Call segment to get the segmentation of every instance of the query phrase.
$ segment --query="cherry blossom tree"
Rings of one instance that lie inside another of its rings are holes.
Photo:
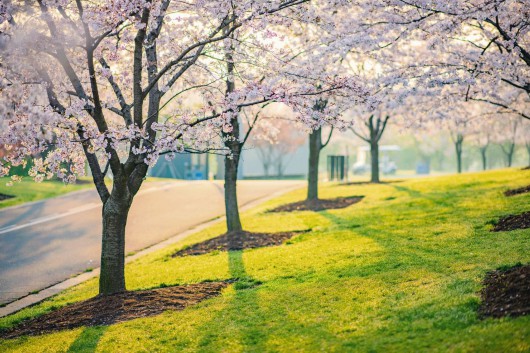
[[[402,69],[408,71],[408,76],[415,78],[417,86],[438,95],[443,94],[455,100],[478,101],[509,110],[529,120],[528,106],[523,110],[511,105],[512,101],[503,96],[505,89],[518,91],[526,95],[530,94],[530,34],[528,25],[529,9],[526,0],[457,0],[453,1],[435,0],[431,1],[419,0],[380,0],[368,2],[355,1],[355,7],[359,16],[344,25],[349,27],[359,18],[364,18],[356,28],[364,29],[367,37],[379,47],[391,47],[404,57]]]
[[[270,101],[278,101],[293,108],[302,122],[307,112],[306,96],[341,87],[354,88],[348,81],[327,80],[319,92],[312,86],[299,86],[293,91],[288,80],[278,79],[264,83],[248,81],[239,91],[231,86],[232,76],[218,77],[208,70],[213,58],[223,56],[231,63],[226,44],[240,30],[263,31],[270,25],[289,23],[292,18],[314,18],[305,0],[259,1],[241,1],[236,4],[228,1],[201,1],[139,0],[99,2],[76,0],[39,0],[35,2],[2,2],[0,9],[0,81],[0,109],[1,123],[0,144],[10,151],[1,159],[1,175],[7,175],[11,167],[24,164],[28,156],[38,156],[29,172],[37,182],[56,176],[68,182],[75,182],[76,176],[83,175],[86,162],[103,205],[103,221],[100,294],[111,294],[125,290],[124,262],[125,234],[128,212],[149,168],[161,155],[171,159],[176,153],[209,150],[216,131],[238,133],[236,114],[243,108]],[[182,108],[185,95],[212,86],[221,80],[227,83],[226,94],[195,110]],[[105,178],[111,172],[113,177],[111,189],[105,183]]]
[[[489,130],[482,130],[477,132],[475,140],[478,147],[481,155],[482,167],[483,171],[488,169],[488,161],[487,154],[489,147],[490,147],[492,138],[491,133]]]
[[[496,141],[502,152],[505,158],[505,163],[506,167],[511,167],[513,163],[513,160],[517,144],[519,130],[521,123],[519,116],[512,116],[510,117],[505,117],[504,121],[496,123],[495,128],[499,130],[496,135]]]
[[[286,165],[286,158],[293,153],[305,143],[307,138],[303,132],[296,128],[293,123],[281,117],[268,116],[263,118],[260,122],[257,138],[253,139],[253,146],[257,151],[260,159],[262,163],[265,176],[269,176],[271,167],[275,167],[277,176],[282,178]],[[260,130],[265,130],[260,135]],[[264,135],[269,138],[262,137]]]
[[[487,104],[503,112],[495,116],[501,119],[503,114],[510,113],[529,119],[530,78],[530,35],[528,23],[529,6],[524,0],[462,0],[450,1],[436,0],[432,1],[416,0],[378,0],[374,1],[352,1],[349,9],[341,13],[343,17],[340,28],[336,30],[337,37],[343,36],[351,39],[345,50],[371,56],[378,62],[392,63],[395,73],[386,77],[386,82],[401,86],[401,94],[420,95],[432,101],[426,103],[432,110],[422,109],[423,120],[430,118],[439,119],[437,110],[445,110],[463,102],[477,102]],[[461,138],[455,134],[455,142],[462,146]]]
[[[404,105],[408,103],[404,96],[400,96],[394,85],[387,84],[385,70],[390,70],[387,66],[384,70],[381,64],[377,63],[372,63],[370,71],[366,66],[367,62],[366,59],[360,70],[361,77],[370,84],[370,90],[374,93],[378,103],[375,107],[371,107],[367,110],[360,107],[356,107],[350,110],[349,114],[353,115],[352,121],[353,123],[350,129],[357,137],[369,144],[371,157],[371,183],[380,183],[379,156],[379,143],[384,133],[391,116],[395,118],[399,118]],[[408,101],[417,103],[410,99]]]
[[[313,103],[316,98],[320,103],[336,97],[348,97],[352,101],[363,101],[367,93],[350,77],[329,77],[322,71],[319,76],[305,68],[301,70],[297,62],[290,62],[283,71],[272,73],[273,67],[268,67],[272,70],[267,77],[273,81],[277,81],[279,76],[283,76],[282,89],[289,93],[275,94],[264,104],[253,109],[247,107],[247,113],[254,117],[247,122],[245,134],[241,132],[240,116],[241,109],[234,111],[229,121],[230,128],[221,132],[227,152],[225,159],[225,209],[227,217],[227,226],[228,232],[239,231],[243,229],[241,224],[237,202],[237,173],[240,157],[246,143],[255,126],[262,121],[262,109],[270,102],[280,103],[290,108],[298,125],[284,128],[296,128],[304,130],[315,130],[318,135],[322,125],[326,124],[332,126],[342,128],[344,124],[336,105],[332,104],[326,109],[322,108],[316,117]],[[230,97],[237,93],[235,80],[227,82],[226,95]],[[232,77],[238,64],[230,57],[228,61],[228,77]]]
[[[334,28],[335,16],[322,16],[321,14],[332,13],[337,1],[319,3],[306,9],[303,16],[292,17],[289,26],[276,25],[268,27],[263,34],[249,34],[244,31],[233,32],[224,42],[224,56],[216,58],[221,64],[218,75],[223,78],[224,86],[214,90],[208,90],[204,93],[206,101],[222,92],[226,101],[241,100],[242,92],[250,91],[259,96],[267,95],[271,98],[259,101],[260,105],[241,103],[238,109],[230,110],[220,118],[225,119],[220,134],[225,153],[225,207],[228,233],[242,231],[237,201],[237,172],[242,151],[252,131],[262,120],[262,110],[272,102],[283,105],[292,115],[292,119],[297,122],[297,127],[307,131],[318,130],[323,124],[341,128],[344,124],[338,104],[330,103],[315,113],[314,101],[327,102],[338,97],[347,98],[352,102],[360,102],[366,100],[367,92],[353,75],[331,75],[325,68],[319,67],[320,63],[333,59],[334,51],[327,47],[328,42],[318,37],[293,36],[291,27],[304,28],[310,27],[316,23]],[[241,119],[248,116],[244,133]],[[220,107],[211,106],[214,112]],[[274,92],[270,91],[271,86],[275,87]]]
[[[501,131],[496,128],[503,124],[503,120],[506,115],[504,112],[497,109],[491,109],[491,106],[486,106],[483,104],[475,104],[475,115],[469,118],[470,126],[470,130],[475,144],[479,151],[481,158],[482,169],[486,171],[489,167],[488,158],[488,151],[496,139],[499,134],[504,134],[504,131]]]
[[[435,120],[437,124],[447,130],[453,143],[456,159],[456,167],[457,173],[462,173],[464,168],[463,163],[464,142],[472,140],[477,142],[481,153],[482,165],[484,170],[486,169],[487,159],[486,153],[492,139],[491,125],[485,124],[488,120],[491,124],[500,123],[499,116],[503,114],[494,107],[481,102],[471,101],[462,101],[449,106],[442,105],[443,109],[436,110]]]
[[[376,115],[372,113],[364,123],[363,121],[365,133],[361,132],[357,126],[350,128],[354,134],[370,145],[371,159],[371,183],[380,183],[379,162],[379,143],[390,118],[390,114],[385,116],[380,114]]]

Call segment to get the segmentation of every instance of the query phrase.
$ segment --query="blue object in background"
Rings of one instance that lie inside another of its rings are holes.
[[[418,163],[416,167],[416,174],[421,175],[431,174],[430,173],[430,164],[428,163],[422,162],[424,163]]]

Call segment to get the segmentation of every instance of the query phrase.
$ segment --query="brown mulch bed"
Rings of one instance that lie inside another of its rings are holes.
[[[1,201],[12,198],[15,196],[0,193],[0,201]]]
[[[502,218],[494,225],[492,231],[496,232],[501,231],[509,231],[519,229],[523,229],[530,228],[530,211],[528,211],[518,215],[509,215]]]
[[[524,187],[513,189],[511,189],[504,192],[504,195],[507,196],[512,196],[530,192],[530,185]]]
[[[244,231],[226,233],[218,237],[207,240],[203,242],[192,245],[177,252],[172,255],[173,257],[193,255],[200,255],[209,253],[215,251],[219,251],[238,250],[256,248],[281,245],[284,241],[289,239],[296,235],[310,231],[308,229],[303,231],[299,231],[275,233],[255,233]]]
[[[308,210],[313,211],[320,211],[328,209],[338,209],[345,208],[356,203],[360,202],[364,196],[355,196],[351,197],[341,197],[333,199],[320,199],[308,201],[306,200],[298,202],[288,204],[280,206],[269,211],[270,212],[281,212],[304,211]]]
[[[107,325],[139,318],[157,315],[167,310],[182,310],[209,298],[219,295],[222,289],[229,285],[229,280],[219,282],[211,282],[138,291],[129,291],[107,296],[99,296],[77,303],[72,304],[30,320],[25,321],[14,327],[0,332],[0,338],[12,338],[27,335],[36,335],[85,326],[92,326]]]
[[[519,265],[505,270],[498,270],[488,273],[483,281],[484,287],[481,292],[481,296],[482,302],[479,308],[479,314],[482,318],[489,317],[493,317],[497,318],[507,316],[513,316],[511,317],[526,315],[530,313],[530,265]]]

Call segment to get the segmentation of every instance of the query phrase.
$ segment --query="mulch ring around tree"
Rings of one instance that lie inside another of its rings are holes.
[[[304,231],[299,231],[275,233],[255,233],[244,231],[239,231],[227,233],[200,243],[194,244],[177,252],[172,255],[174,257],[179,257],[191,255],[201,255],[216,251],[239,250],[282,245],[281,244],[285,241],[299,234],[307,232],[311,230],[302,230]]]
[[[12,198],[15,196],[0,193],[0,201],[1,201]]]
[[[77,303],[72,304],[30,320],[25,321],[14,327],[0,332],[0,338],[13,338],[25,335],[36,335],[85,326],[93,326],[108,325],[143,317],[155,316],[167,310],[182,310],[189,306],[194,305],[206,299],[220,295],[221,290],[229,285],[231,281],[223,281],[219,282],[206,282],[195,284],[169,287],[138,291],[129,291],[106,296],[99,296]]]
[[[481,318],[492,317],[498,318],[508,316],[512,317],[526,315],[530,314],[530,265],[519,265],[505,270],[498,270],[488,273],[483,281],[484,287],[481,292],[481,296],[482,302],[479,308],[479,314]]]
[[[356,203],[360,202],[364,196],[353,196],[351,197],[341,197],[333,199],[326,199],[306,200],[298,202],[288,204],[280,206],[269,211],[270,212],[281,212],[304,211],[308,210],[313,211],[320,211],[330,209],[338,209],[345,208]]]
[[[530,228],[530,210],[517,215],[509,215],[504,217],[497,221],[492,230],[492,231],[496,232],[501,231],[509,231],[513,230]]]
[[[505,191],[504,194],[506,196],[512,196],[530,192],[530,185],[527,186],[518,188]]]

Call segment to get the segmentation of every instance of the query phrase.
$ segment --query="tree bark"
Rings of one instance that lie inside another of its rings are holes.
[[[277,177],[282,178],[283,176],[283,168],[284,170],[283,161],[283,155],[280,155],[276,158],[278,159],[277,166]]]
[[[270,164],[268,161],[263,162],[262,160],[262,164],[264,171],[265,178],[269,176],[269,172]]]
[[[380,183],[379,158],[379,143],[385,130],[390,117],[388,114],[383,120],[380,115],[376,119],[374,124],[374,113],[369,118],[364,124],[368,130],[369,136],[363,135],[357,132],[352,128],[353,133],[364,141],[370,145],[371,159],[371,183]]]
[[[526,147],[528,158],[528,165],[530,168],[530,143],[526,143],[525,145]]]
[[[456,151],[457,157],[457,173],[460,174],[462,173],[462,150],[457,147]]]
[[[371,156],[371,182],[374,183],[380,183],[379,172],[379,150],[378,141],[376,140],[372,140],[370,144]]]
[[[508,147],[506,148],[505,149],[504,145],[500,145],[501,149],[503,152],[505,156],[505,161],[506,167],[511,167],[513,162],[513,157],[515,150],[515,143],[510,143]]]
[[[227,232],[242,231],[237,198],[237,187],[238,169],[241,151],[243,143],[240,140],[240,128],[237,112],[234,112],[230,122],[232,130],[223,134],[225,141],[225,145],[230,151],[230,155],[225,157],[225,208]],[[234,78],[235,66],[233,58],[234,47],[232,46],[226,48],[225,55],[227,66],[226,89],[225,94],[226,96],[235,91],[235,83]],[[229,30],[225,27],[224,31]]]
[[[509,150],[507,154],[507,166],[510,167],[512,166],[513,162],[513,157],[515,149],[515,145],[513,142],[510,146]]]
[[[210,156],[209,154],[205,154],[205,180],[209,180],[209,175],[210,169],[209,162]]]
[[[457,162],[457,170],[458,174],[462,173],[462,157],[463,145],[464,137],[462,134],[458,134],[456,139],[455,142],[455,146]]]
[[[485,147],[481,147],[480,149],[482,160],[483,171],[487,170],[487,146]]]
[[[125,231],[129,210],[132,203],[132,196],[128,191],[126,179],[118,176],[114,181],[113,189],[109,198],[104,204],[102,213],[103,223],[101,260],[101,271],[99,285],[99,294],[106,295],[122,292],[126,290],[125,283],[124,266],[125,262]]]
[[[232,158],[225,157],[225,201],[226,223],[228,232],[238,231],[242,231],[242,225],[240,219],[237,197],[237,179],[239,159],[239,155],[240,151],[232,151]]]
[[[319,172],[318,174],[319,160],[322,142],[321,137],[322,131],[320,127],[309,134],[309,155],[308,178],[308,187],[307,200],[314,200],[318,199],[318,180]]]

